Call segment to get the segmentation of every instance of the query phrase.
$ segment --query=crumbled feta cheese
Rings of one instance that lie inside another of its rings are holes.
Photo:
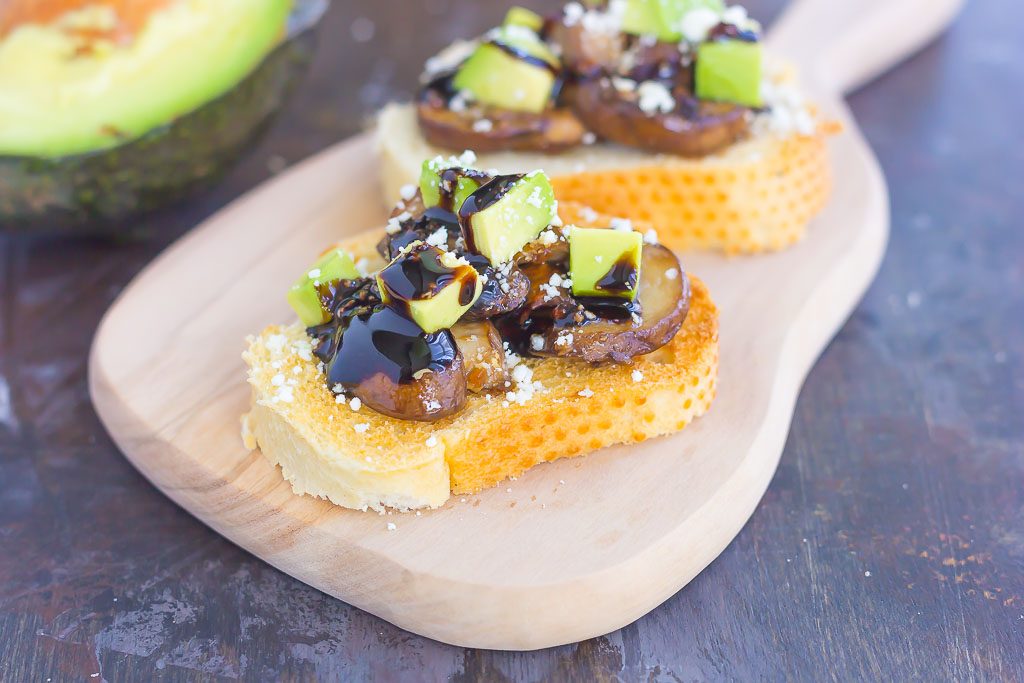
[[[574,337],[573,333],[565,332],[561,332],[556,338],[555,345],[560,346],[569,346],[573,343]]]
[[[563,22],[566,27],[576,26],[583,17],[585,13],[583,6],[576,2],[571,2],[566,4],[563,10],[564,17]]]
[[[279,373],[272,377],[271,382],[272,385],[277,387],[281,386],[285,384],[285,377],[283,373]]]
[[[611,79],[612,84],[615,89],[620,92],[634,92],[637,88],[637,82],[634,80],[622,77],[614,76]]]
[[[388,522],[386,526],[388,531],[394,531],[398,528],[396,524],[392,522]]]
[[[680,23],[680,31],[685,39],[693,43],[698,43],[704,41],[711,29],[721,21],[719,13],[707,7],[700,7],[689,11],[683,17]]]
[[[610,228],[618,231],[629,232],[633,232],[633,225],[631,220],[622,218],[610,218]]]
[[[307,276],[311,279],[316,279],[320,277],[321,273],[321,269],[315,268],[308,271]]]
[[[679,273],[678,269],[674,268],[668,268],[664,274],[666,279],[670,280],[674,280],[678,277]]]
[[[638,106],[645,114],[650,115],[657,113],[667,113],[675,109],[676,101],[669,89],[662,82],[649,80],[640,84],[638,88],[639,99]]]
[[[582,141],[584,145],[591,145],[595,143],[597,139],[596,135],[590,131],[586,131],[582,137]]]
[[[427,410],[431,412],[440,410],[441,406],[440,402],[436,400],[430,400],[425,403]]]
[[[632,381],[635,383],[641,382],[644,378],[643,373],[639,370],[634,369],[631,374]]]
[[[532,371],[526,364],[519,364],[512,370],[512,379],[518,384],[528,383],[532,381]]]
[[[595,395],[593,391],[588,387],[578,392],[578,396],[585,398],[589,398]]]
[[[352,411],[357,412],[360,410],[362,404],[361,399],[357,397],[353,397],[349,403],[349,407],[350,407]]]
[[[426,447],[432,448],[436,446],[438,442],[436,436],[431,435],[426,441]]]
[[[530,340],[531,349],[535,351],[543,350],[545,344],[544,339],[541,335],[533,334],[535,335],[531,335]]]
[[[406,184],[401,187],[399,192],[402,199],[406,201],[413,199],[418,189],[416,185],[409,183],[411,184]]]
[[[367,432],[370,426],[368,423],[358,423],[352,426],[355,432],[361,434]]]
[[[448,233],[447,228],[442,227],[427,236],[425,242],[429,245],[440,248],[443,248],[447,246],[448,238]]]
[[[650,228],[644,233],[643,240],[645,244],[655,245],[659,244],[658,236],[656,231],[654,228]]]
[[[479,119],[474,121],[472,125],[472,129],[476,132],[490,132],[493,128],[493,122],[488,119]]]

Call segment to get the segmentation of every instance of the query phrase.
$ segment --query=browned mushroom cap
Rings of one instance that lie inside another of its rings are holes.
[[[501,387],[508,379],[508,372],[505,363],[505,356],[501,338],[493,324],[488,321],[467,322],[463,321],[453,326],[451,330],[463,358],[468,390],[475,392],[480,392],[485,389]]]
[[[745,136],[748,128],[748,109],[734,104],[698,100],[690,96],[676,94],[677,106],[672,112],[648,114],[640,109],[636,92],[619,92],[608,79],[603,78],[580,84],[575,90],[574,109],[582,123],[600,137],[614,142],[655,152],[694,157],[703,156],[725,148]]]
[[[462,356],[449,330],[426,334],[412,321],[387,307],[379,306],[351,317],[345,327],[337,327],[330,338],[322,340],[317,349],[318,355],[323,354],[329,358],[326,369],[328,385],[340,384],[369,407],[386,415],[406,420],[433,421],[457,412],[464,406],[466,394],[466,378]]]
[[[689,308],[690,296],[690,283],[673,252],[660,245],[644,245],[637,300],[639,320],[633,318],[628,304],[614,300],[586,299],[584,311],[573,311],[571,297],[567,294],[549,302],[563,308],[561,312],[554,312],[555,324],[531,330],[530,349],[535,355],[576,357],[594,363],[610,361],[626,362],[633,357],[649,353],[667,344],[681,327]],[[595,310],[605,315],[594,317]]]
[[[427,90],[421,98],[417,106],[418,121],[425,138],[433,145],[454,150],[472,149],[478,153],[508,150],[523,151],[559,152],[580,145],[586,130],[570,108],[553,108],[540,113],[520,112],[476,105],[468,107],[463,111],[452,111],[440,94]]]
[[[603,72],[612,72],[622,57],[625,46],[625,35],[619,32],[591,31],[585,30],[582,23],[577,23],[572,26],[567,26],[563,23],[552,24],[548,37],[549,41],[560,46],[562,66],[578,77]]]

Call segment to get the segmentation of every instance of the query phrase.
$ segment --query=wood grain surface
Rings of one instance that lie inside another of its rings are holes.
[[[152,221],[153,238],[123,245],[0,237],[0,680],[155,680],[363,678],[418,680],[556,680],[839,679],[1022,680],[1024,589],[1024,390],[1021,200],[1013,182],[1024,170],[1021,152],[1009,145],[1016,133],[1022,58],[1014,24],[1022,12],[1008,3],[973,3],[948,38],[852,98],[853,107],[889,175],[893,197],[894,235],[879,281],[812,373],[797,406],[793,432],[771,489],[745,530],[711,568],[655,612],[613,635],[528,655],[466,650],[421,639],[293,581],[210,533],[145,483],[118,455],[93,415],[85,391],[84,356],[99,316],[126,281],[172,238],[269,173],[357,130],[362,114],[412,87],[417,66],[433,45],[489,24],[501,14],[497,6],[437,1],[413,10],[399,2],[337,4],[332,10],[315,74],[281,124],[228,183],[198,202]],[[758,3],[762,16],[772,15],[778,4]]]

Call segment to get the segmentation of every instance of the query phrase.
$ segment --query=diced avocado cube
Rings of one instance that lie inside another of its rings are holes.
[[[689,12],[696,9],[710,9],[720,14],[725,8],[723,0],[627,0],[622,21],[622,28],[624,32],[637,35],[654,35],[659,41],[676,42],[682,38],[681,24],[684,16]]]
[[[349,254],[337,249],[331,249],[325,254],[298,279],[289,290],[287,297],[288,302],[306,327],[322,324],[329,319],[329,313],[323,309],[318,290],[319,285],[342,279],[354,279],[361,276]]]
[[[569,271],[573,294],[581,296],[614,297],[635,300],[639,286],[643,239],[640,232],[571,227],[568,232],[570,266]]]
[[[416,241],[401,252],[393,261],[376,275],[378,285],[383,303],[409,317],[427,334],[451,327],[469,310],[481,294],[483,285],[478,273],[469,262],[451,253]]]
[[[454,88],[468,92],[476,100],[485,104],[509,110],[539,113],[545,109],[550,101],[559,62],[548,47],[530,30],[515,25],[502,27],[492,33],[490,39],[477,47],[456,72],[452,82]]]
[[[762,69],[761,45],[759,43],[734,40],[724,40],[702,43],[698,48],[695,76],[696,96],[701,99],[731,102],[750,107],[758,107],[762,105],[761,91]]]
[[[542,171],[535,171],[515,180],[496,201],[471,215],[469,220],[472,234],[472,249],[484,256],[495,266],[508,262],[529,242],[536,238],[557,216],[557,207],[552,186],[547,176]],[[492,183],[506,182],[508,177],[497,177]],[[482,193],[492,186],[488,184],[481,188]]]
[[[542,30],[544,23],[543,17],[529,9],[517,6],[513,6],[509,10],[504,18],[503,25],[507,26],[512,25],[523,26],[533,31],[538,32]]]
[[[422,166],[419,184],[424,206],[428,208],[438,205],[441,197],[440,182],[442,173],[452,167],[445,164],[442,159],[439,157],[432,160],[425,160]],[[466,198],[480,186],[477,180],[459,175],[456,182],[451,211],[457,212]]]

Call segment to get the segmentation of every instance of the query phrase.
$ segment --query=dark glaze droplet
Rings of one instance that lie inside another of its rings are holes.
[[[463,236],[468,250],[475,253],[479,253],[476,248],[471,223],[473,216],[491,206],[504,196],[514,184],[523,178],[525,174],[512,174],[495,176],[487,182],[482,185],[466,199],[458,210],[458,221],[462,229]]]
[[[616,261],[609,270],[595,285],[595,289],[615,295],[624,296],[636,290],[638,279],[638,272],[635,261],[631,258],[630,254],[623,254]]]
[[[454,339],[448,329],[426,335],[417,324],[389,307],[379,306],[370,311],[352,317],[343,333],[339,333],[336,351],[327,366],[327,380],[329,385],[339,384],[347,388],[355,387],[379,373],[398,383],[412,382],[415,374],[423,370],[442,371],[453,363],[458,352]]]

